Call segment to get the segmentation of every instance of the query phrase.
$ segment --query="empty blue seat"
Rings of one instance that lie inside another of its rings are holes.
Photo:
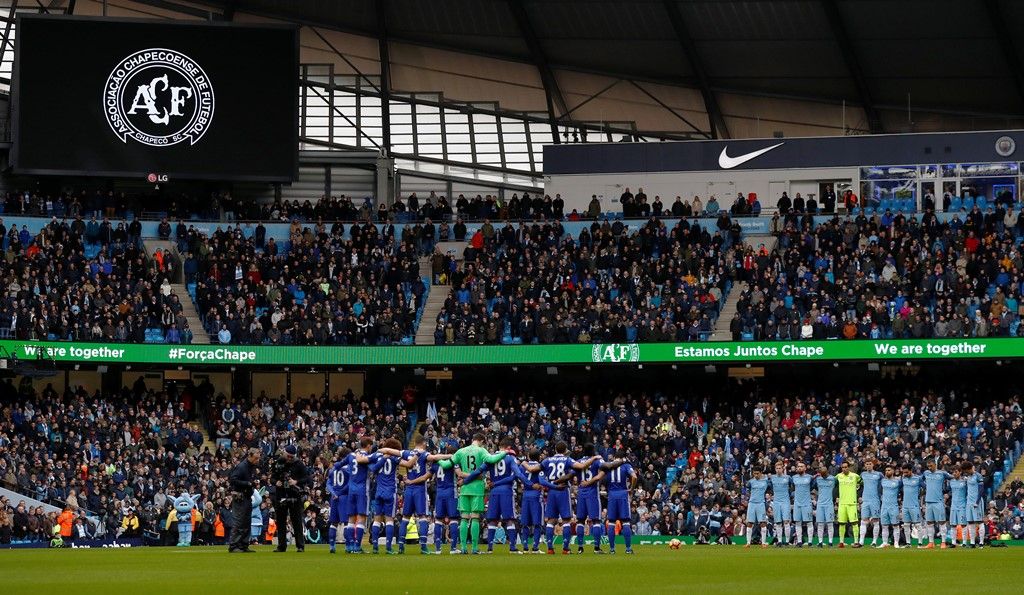
[[[955,196],[951,198],[949,209],[952,211],[959,211],[964,206],[960,197],[955,197]]]

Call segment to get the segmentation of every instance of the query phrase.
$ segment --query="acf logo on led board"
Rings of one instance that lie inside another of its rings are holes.
[[[613,363],[626,362],[635,362],[639,361],[639,346],[636,344],[594,344],[592,351],[592,362],[609,362]]]
[[[214,114],[215,96],[210,78],[197,62],[179,51],[161,48],[151,48],[138,51],[121,60],[115,65],[106,82],[103,95],[103,110],[109,125],[121,141],[127,143],[129,138],[142,144],[154,147],[172,146],[185,141],[194,146],[209,129]]]

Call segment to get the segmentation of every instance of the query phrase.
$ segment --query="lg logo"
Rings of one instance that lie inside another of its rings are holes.
[[[111,72],[104,89],[104,112],[111,128],[121,141],[127,143],[129,138],[144,145],[157,147],[174,145],[187,140],[190,145],[196,144],[209,129],[214,111],[215,99],[212,84],[208,76],[194,60],[175,50],[156,48],[139,51],[120,61]]]

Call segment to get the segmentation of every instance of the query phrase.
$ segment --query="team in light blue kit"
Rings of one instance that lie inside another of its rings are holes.
[[[817,467],[815,475],[808,474],[806,463],[797,461],[794,475],[787,475],[785,462],[775,462],[773,474],[766,476],[761,468],[752,468],[752,477],[746,482],[747,508],[746,547],[750,547],[756,531],[760,528],[760,545],[768,547],[768,514],[774,524],[774,544],[779,547],[787,545],[792,537],[796,547],[814,544],[831,547],[836,540],[835,527],[838,519],[842,530],[842,515],[836,513],[838,491],[840,509],[846,501],[849,508],[845,513],[853,526],[853,548],[873,545],[877,548],[903,548],[915,545],[920,549],[984,546],[984,479],[970,461],[951,465],[949,472],[940,468],[940,455],[934,454],[924,461],[925,470],[921,472],[909,463],[886,465],[882,471],[877,460],[866,459],[860,474],[849,472],[852,461],[842,460],[840,467],[854,479],[842,485],[843,474],[831,475],[825,465]],[[839,547],[845,547],[843,530],[839,534]]]

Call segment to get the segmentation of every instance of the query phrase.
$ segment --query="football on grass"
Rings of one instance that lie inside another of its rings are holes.
[[[669,543],[669,547],[674,550],[680,548],[682,544],[682,542],[678,539],[672,539]]]

